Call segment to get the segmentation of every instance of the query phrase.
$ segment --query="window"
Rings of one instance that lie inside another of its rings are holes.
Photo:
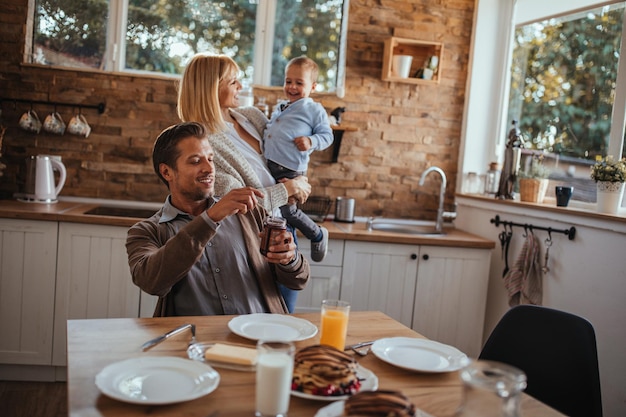
[[[173,0],[157,2],[150,0],[37,0],[35,9],[34,42],[32,49],[32,63],[102,70],[178,75],[182,73],[187,62],[197,52],[222,53],[233,57],[247,76],[256,84],[268,86],[282,86],[285,62],[296,56],[306,55],[315,60],[321,68],[317,91],[343,93],[348,0],[298,0],[294,1],[264,0],[203,1],[195,0]]]
[[[550,178],[559,184],[566,182],[575,186],[574,199],[591,202],[595,201],[595,184],[589,177],[589,166],[594,163],[596,156],[612,155],[616,158],[626,155],[624,151],[624,117],[626,113],[626,97],[620,96],[618,86],[626,80],[626,75],[619,72],[619,61],[622,51],[622,37],[625,3],[621,2],[558,16],[516,26],[511,69],[508,121],[518,120],[522,133],[526,140],[525,148],[543,152],[552,163],[553,172]]]

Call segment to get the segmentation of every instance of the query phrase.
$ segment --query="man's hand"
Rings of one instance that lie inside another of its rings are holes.
[[[305,151],[309,150],[312,146],[312,142],[310,138],[311,137],[303,136],[299,136],[301,137],[297,137],[294,139],[294,143],[299,151]]]
[[[207,214],[214,222],[218,222],[229,216],[236,214],[245,214],[252,209],[258,204],[258,198],[262,198],[264,196],[262,192],[252,187],[244,187],[246,188],[234,189],[229,192],[207,210]]]
[[[296,251],[297,247],[293,241],[293,236],[291,232],[287,230],[284,230],[279,233],[274,234],[272,241],[270,243],[266,257],[268,262],[272,263],[285,265],[293,261],[296,255]]]

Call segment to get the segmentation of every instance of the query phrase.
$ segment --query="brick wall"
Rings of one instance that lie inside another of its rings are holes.
[[[346,106],[343,122],[355,126],[359,130],[345,133],[338,162],[330,163],[331,150],[314,153],[308,174],[316,195],[355,197],[357,216],[383,215],[391,217],[434,218],[440,181],[434,176],[428,179],[425,188],[417,185],[421,172],[433,164],[442,167],[448,176],[446,203],[452,203],[455,186],[474,4],[474,0],[397,0],[351,0],[349,21],[346,95],[342,100],[335,97],[316,97],[330,110],[338,106]],[[18,117],[31,105],[3,100],[1,120],[6,129],[1,149],[2,159],[8,166],[0,180],[0,198],[11,198],[13,193],[22,190],[24,161],[27,156],[38,154],[61,155],[68,171],[68,179],[61,195],[161,202],[167,192],[153,174],[150,157],[153,140],[162,129],[176,122],[176,81],[166,78],[106,74],[22,65],[27,34],[30,30],[28,7],[32,0],[18,0],[0,4],[0,98],[19,98],[29,100],[74,102],[88,104],[107,103],[103,115],[92,109],[82,110],[93,130],[88,139],[70,135],[31,134],[18,128]],[[444,43],[441,84],[429,86],[385,82],[381,80],[384,40],[391,35]],[[79,108],[57,107],[66,123]],[[45,105],[34,105],[41,119],[55,109]],[[281,91],[260,91],[272,104]]]

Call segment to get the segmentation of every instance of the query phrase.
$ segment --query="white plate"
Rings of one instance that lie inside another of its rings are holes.
[[[378,387],[378,378],[373,372],[357,364],[356,376],[361,380],[361,386],[360,391],[375,391]],[[349,395],[335,396],[322,396],[305,393],[298,391],[292,390],[291,393],[294,396],[307,399],[326,401],[335,401],[349,398]]]
[[[317,327],[308,321],[288,315],[263,313],[241,315],[230,320],[228,324],[229,329],[234,333],[245,338],[253,340],[271,340],[290,341],[292,342],[306,340],[316,335],[318,331]]]
[[[96,385],[102,393],[112,398],[125,402],[137,404],[149,404],[154,405],[175,403],[192,400],[209,394],[217,388],[220,380],[219,374],[209,365],[191,360],[175,357],[144,357],[130,359],[108,365],[95,378]]]
[[[320,408],[317,412],[314,417],[340,417],[344,416],[344,407],[345,401],[337,401]],[[433,417],[432,415],[421,410],[417,409],[414,417]]]
[[[438,373],[455,371],[463,367],[467,364],[468,360],[467,356],[462,352],[451,346],[427,339],[400,337],[394,337],[377,340],[373,343],[371,350],[379,359],[401,368],[423,372]]]

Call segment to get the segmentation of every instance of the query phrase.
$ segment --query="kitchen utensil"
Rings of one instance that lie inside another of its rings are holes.
[[[66,125],[58,112],[53,112],[47,116],[44,121],[43,126],[44,130],[50,133],[61,135],[65,132]]]
[[[26,158],[26,173],[25,196],[24,200],[43,203],[55,203],[65,183],[67,174],[66,169],[60,158],[48,155],[39,155]],[[55,184],[54,170],[59,172],[59,178],[57,183]]]
[[[20,118],[19,122],[19,126],[24,130],[35,133],[39,133],[41,129],[42,124],[38,117],[37,113],[32,109],[23,114]]]
[[[351,198],[343,197],[337,197],[335,204],[335,216],[334,220],[340,222],[353,223],[354,219],[355,199]]]
[[[188,329],[192,330],[191,331],[192,337],[190,344],[195,343],[195,324],[184,324],[162,335],[150,340],[145,343],[141,346],[142,351],[146,351],[166,340],[171,337],[176,335]]]
[[[67,128],[68,132],[74,135],[83,136],[86,138],[88,137],[91,131],[91,128],[87,122],[85,117],[80,113],[79,113],[70,119]]]

